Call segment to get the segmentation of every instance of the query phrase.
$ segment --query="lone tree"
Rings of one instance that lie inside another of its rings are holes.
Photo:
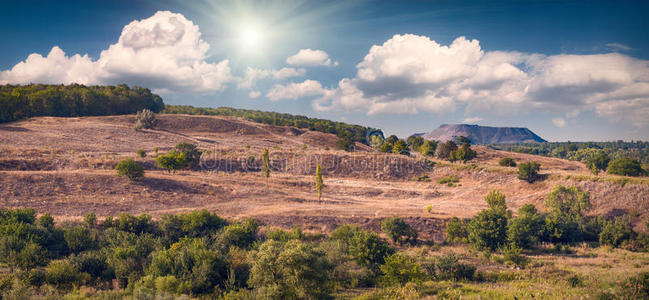
[[[510,157],[504,157],[499,160],[499,164],[500,166],[511,167],[516,167],[517,164],[516,163],[514,159]]]
[[[157,121],[156,117],[154,112],[148,109],[144,109],[142,110],[137,112],[136,117],[136,121],[134,125],[134,129],[136,130],[145,129],[150,129],[154,127],[156,125]]]
[[[401,218],[392,217],[384,219],[381,223],[381,228],[383,232],[387,234],[394,243],[404,244],[407,243],[414,245],[416,242],[418,234],[417,231],[408,224]]]
[[[532,183],[540,178],[538,172],[540,168],[540,164],[536,162],[527,162],[529,163],[524,163],[519,165],[518,168],[518,178],[522,180],[529,181],[527,182]]]
[[[138,180],[144,177],[144,167],[140,164],[136,162],[132,159],[126,159],[121,161],[116,165],[115,169],[118,175],[128,177],[132,181]]]
[[[176,144],[175,149],[176,151],[184,155],[187,163],[186,166],[190,168],[195,168],[199,166],[202,153],[197,147],[196,145],[184,142]]]
[[[321,200],[322,193],[322,189],[324,185],[323,183],[322,174],[322,169],[320,164],[317,164],[316,168],[315,181],[315,185],[318,195],[318,199]]]
[[[639,161],[631,158],[624,157],[622,158],[618,158],[613,160],[608,163],[607,173],[612,174],[628,176],[642,176],[645,172],[642,167]]]
[[[436,153],[437,157],[441,159],[449,159],[451,155],[451,151],[452,152],[458,149],[457,144],[454,142],[449,140],[449,141],[443,143],[439,143],[437,146]]]
[[[471,149],[469,144],[467,143],[463,143],[461,147],[457,150],[451,151],[449,159],[452,162],[457,161],[461,161],[465,163],[470,160],[471,160],[477,156],[477,152],[476,151]]]
[[[587,167],[596,175],[602,170],[606,170],[608,165],[610,161],[610,158],[604,153],[600,151],[599,152],[595,154],[588,159],[586,163]]]
[[[176,170],[184,168],[187,164],[187,160],[184,153],[180,153],[174,150],[173,150],[168,153],[157,157],[156,161],[159,167],[166,169],[169,173],[173,172],[175,174]]]
[[[263,151],[262,156],[262,170],[266,179],[266,185],[268,189],[268,181],[270,174],[269,154],[269,152],[267,148],[266,147]]]

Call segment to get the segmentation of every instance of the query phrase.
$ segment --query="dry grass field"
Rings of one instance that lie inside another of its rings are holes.
[[[499,151],[477,146],[478,156],[471,164],[451,163],[433,160],[434,166],[428,165],[418,153],[410,157],[381,153],[358,143],[355,152],[335,151],[335,135],[293,128],[266,125],[229,117],[174,115],[158,115],[159,122],[155,130],[133,131],[134,115],[121,116],[69,118],[42,117],[0,125],[0,207],[33,207],[40,213],[49,212],[59,219],[80,220],[85,213],[94,212],[100,217],[127,212],[136,214],[147,213],[155,217],[165,214],[204,208],[229,218],[254,217],[265,224],[286,227],[298,225],[313,231],[330,231],[338,224],[353,223],[377,230],[382,217],[399,216],[406,218],[426,237],[441,237],[440,225],[444,219],[454,216],[470,217],[486,207],[483,198],[491,190],[499,190],[507,196],[507,205],[514,211],[523,204],[532,203],[543,209],[544,198],[555,185],[576,185],[590,192],[593,207],[590,213],[599,215],[632,213],[637,230],[644,230],[642,223],[649,217],[649,184],[638,180],[626,182],[609,175],[592,176],[583,164],[559,159]],[[154,149],[163,154],[180,142],[194,143],[204,150],[200,170],[185,170],[170,174],[156,167]],[[532,184],[517,179],[515,168],[498,167],[498,159],[505,156],[514,157],[517,162],[538,161],[546,179]],[[147,168],[144,180],[132,183],[127,178],[117,177],[113,167],[122,158],[134,158]],[[325,186],[322,200],[318,201],[314,186],[314,172],[317,162],[323,165]],[[272,168],[268,189],[261,171],[260,157],[263,148],[269,148]],[[438,178],[452,174],[460,179],[453,187],[437,183]],[[414,175],[429,175],[429,182],[412,181]],[[148,153],[144,159],[136,155],[138,148]],[[429,213],[425,209],[429,204],[432,208]]]

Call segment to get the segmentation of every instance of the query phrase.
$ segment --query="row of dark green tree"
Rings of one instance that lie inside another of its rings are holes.
[[[279,126],[291,126],[299,128],[305,128],[314,131],[336,134],[341,139],[368,144],[367,138],[371,132],[382,132],[377,129],[328,120],[307,117],[305,116],[282,113],[224,107],[212,108],[197,107],[182,105],[166,105],[162,113],[177,114],[206,115],[230,116],[239,117],[260,123]],[[347,149],[351,148],[348,143],[340,146]]]
[[[392,135],[385,139],[379,139],[371,142],[378,150],[382,152],[406,155],[410,155],[411,151],[415,151],[420,153],[425,157],[431,157],[435,156],[440,159],[448,160],[452,162],[458,161],[465,162],[471,160],[477,156],[477,152],[470,148],[471,142],[467,137],[459,136],[452,140],[441,142],[431,140],[427,140],[420,136],[414,135],[410,136],[406,140],[400,139],[396,135]]]
[[[148,89],[135,86],[131,87],[126,85],[110,86],[86,86],[77,84],[63,85],[28,84],[30,85],[0,85],[0,122],[8,122],[36,116],[48,116],[67,117],[90,116],[132,114],[144,109],[148,109],[154,112],[161,111],[164,107],[162,99]]]
[[[608,142],[559,142],[537,143],[528,143],[489,145],[491,147],[496,149],[524,153],[540,155],[560,158],[577,161],[581,161],[585,163],[592,157],[599,154],[605,155],[611,159],[624,158],[632,158],[644,164],[649,164],[649,142],[645,141],[635,141],[627,142],[619,140]]]

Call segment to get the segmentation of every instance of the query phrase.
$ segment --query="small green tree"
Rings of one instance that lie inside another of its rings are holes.
[[[517,247],[528,248],[541,241],[541,237],[544,235],[545,223],[543,215],[539,214],[534,205],[530,204],[525,204],[518,210],[518,216],[510,221],[508,232],[508,239],[511,244]]]
[[[404,244],[407,243],[411,244],[415,244],[417,239],[418,234],[417,231],[408,224],[401,218],[392,217],[384,219],[381,223],[381,228],[383,232],[387,234],[394,243]]]
[[[433,156],[437,147],[437,142],[428,140],[424,140],[422,144],[419,148],[419,152],[423,155],[426,156]]]
[[[456,136],[455,138],[455,142],[460,145],[470,145],[472,143],[470,139],[468,137],[462,136]]]
[[[478,214],[468,223],[468,240],[474,247],[480,250],[488,250],[493,251],[499,248],[507,242],[507,229],[508,221],[506,207],[506,203],[504,195],[496,191],[492,191],[485,199],[491,209],[483,210]]]
[[[408,145],[404,140],[400,139],[396,141],[395,141],[392,147],[392,152],[396,154],[409,155],[410,155],[410,150]]]
[[[507,207],[506,202],[506,196],[502,193],[496,190],[493,190],[489,192],[489,193],[485,198],[485,200],[489,206],[492,210],[506,211]]]
[[[269,152],[267,148],[265,148],[262,153],[262,171],[264,175],[266,178],[266,185],[268,189],[268,182],[271,170],[270,169],[269,156]]]
[[[422,272],[421,267],[415,260],[403,254],[396,253],[385,258],[385,264],[380,266],[380,269],[383,274],[380,281],[386,286],[401,286],[409,282],[419,283],[425,278],[425,274]]]
[[[166,154],[156,157],[156,161],[159,167],[166,169],[169,173],[173,172],[175,174],[176,170],[182,169],[187,165],[187,161],[184,153],[178,153],[175,149]]]
[[[354,150],[354,148],[355,144],[353,139],[353,135],[350,131],[346,130],[342,130],[344,131],[340,131],[337,135],[338,139],[336,142],[336,147],[339,149],[344,150],[350,152]]]
[[[635,234],[632,228],[631,220],[627,214],[626,216],[618,217],[614,222],[606,221],[599,236],[599,243],[603,245],[609,245],[615,247],[620,246],[623,242],[634,238]]]
[[[500,166],[511,167],[516,167],[517,164],[516,163],[514,159],[510,157],[504,157],[499,160],[499,164]]]
[[[450,158],[451,152],[452,152],[458,149],[457,144],[450,140],[449,141],[442,143],[438,143],[436,151],[436,155],[438,158],[447,160]]]
[[[523,163],[518,166],[518,177],[520,180],[524,180],[530,183],[532,183],[540,178],[538,172],[540,169],[540,164],[536,162],[526,162],[528,163]]]
[[[407,143],[413,151],[419,151],[424,142],[424,140],[421,136],[417,136],[413,135],[409,137],[406,139]]]
[[[95,213],[94,212],[90,212],[84,216],[84,222],[88,228],[95,228],[97,224],[97,217]]]
[[[349,253],[353,260],[361,266],[366,268],[375,274],[379,274],[380,271],[379,266],[385,263],[385,258],[395,252],[389,245],[376,234],[362,230],[354,230],[350,232],[351,236],[349,239]]]
[[[146,151],[145,151],[142,149],[138,149],[136,152],[136,153],[139,157],[144,158],[146,157]]]
[[[147,129],[151,129],[155,126],[157,122],[155,114],[151,110],[147,109],[143,109],[143,110],[137,112],[136,117],[136,121],[134,127],[135,130]]]
[[[175,146],[175,150],[179,153],[183,154],[185,158],[186,162],[186,166],[190,168],[195,168],[199,166],[202,153],[197,147],[196,145],[184,142],[180,142]]]
[[[639,161],[631,158],[624,157],[618,158],[613,160],[608,163],[607,173],[611,174],[627,176],[639,176],[644,175],[645,171],[642,167]]]
[[[460,147],[459,149],[450,152],[449,159],[452,162],[457,161],[461,161],[464,163],[475,158],[477,156],[477,152],[473,150],[470,148],[470,144],[466,143],[463,143]]]
[[[600,151],[597,152],[597,153],[588,158],[587,163],[586,161],[586,166],[596,175],[602,170],[606,170],[609,163],[610,159],[604,152]]]
[[[321,200],[322,195],[322,191],[324,184],[323,185],[322,173],[322,169],[320,164],[317,164],[316,168],[315,181],[315,185],[317,192],[318,196],[318,200]]]
[[[565,187],[567,186],[557,185],[548,195],[546,201],[546,205],[554,213],[567,215],[573,217],[581,216],[584,211],[588,210],[591,206],[589,193],[575,186]]]
[[[447,221],[445,226],[446,240],[449,243],[453,243],[466,242],[468,236],[467,225],[465,221],[460,219],[456,217],[453,217]]]
[[[121,161],[116,165],[115,169],[119,176],[124,176],[128,177],[131,181],[135,181],[140,179],[144,177],[144,167],[140,164],[136,162],[132,159],[126,159]]]

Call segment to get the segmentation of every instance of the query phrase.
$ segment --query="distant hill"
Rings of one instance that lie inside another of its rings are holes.
[[[443,124],[438,128],[429,133],[416,134],[426,139],[432,140],[445,141],[451,140],[458,136],[464,136],[470,138],[473,144],[503,144],[512,143],[535,142],[548,142],[537,135],[527,128],[515,127],[494,127],[463,124]]]

